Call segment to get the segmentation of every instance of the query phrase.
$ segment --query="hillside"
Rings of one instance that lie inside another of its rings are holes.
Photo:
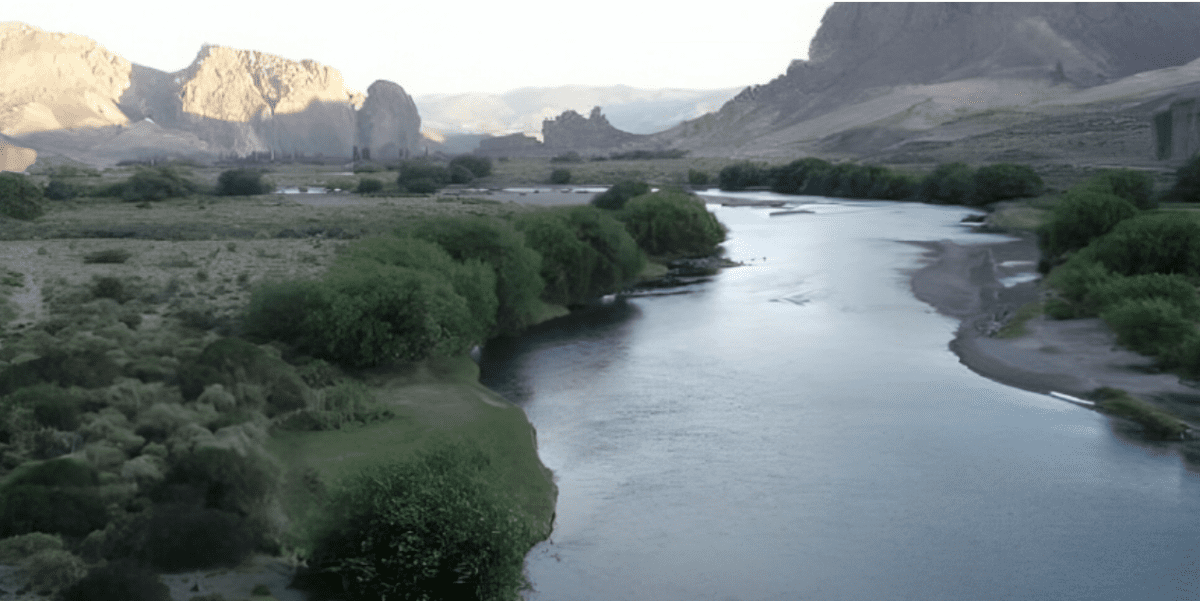
[[[23,23],[0,23],[0,131],[6,169],[27,167],[10,156],[30,156],[10,148],[18,147],[94,165],[109,165],[122,160],[180,156],[208,159],[257,153],[272,156],[350,159],[356,149],[371,149],[377,158],[400,156],[420,149],[420,119],[412,99],[394,82],[378,81],[364,94],[346,89],[339,70],[308,60],[297,61],[265,53],[206,45],[189,66],[172,74],[132,63],[84,36],[47,32]]]
[[[1192,31],[1200,16],[1200,4],[842,3],[831,6],[810,46],[810,59],[793,61],[785,74],[766,84],[747,88],[714,113],[686,122],[656,137],[654,141],[708,156],[785,157],[808,153],[900,163],[957,160],[1160,164],[1151,121],[1174,102],[1194,94],[1200,75],[1193,61],[1200,56],[1200,40]]]

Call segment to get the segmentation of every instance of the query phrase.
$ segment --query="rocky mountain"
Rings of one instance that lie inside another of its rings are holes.
[[[476,134],[499,136],[521,132],[540,138],[543,120],[554,118],[569,110],[583,112],[594,106],[604,106],[607,117],[616,128],[632,133],[645,134],[660,132],[681,122],[716,110],[738,92],[738,88],[707,90],[669,89],[644,89],[627,86],[588,86],[570,85],[549,88],[529,87],[516,89],[500,94],[473,93],[416,95],[415,100],[422,116],[425,132],[442,137]]]
[[[1195,24],[1200,22],[1200,4],[1142,3],[837,3],[828,10],[810,46],[809,59],[792,61],[784,74],[767,84],[746,88],[715,113],[689,121],[655,138],[658,142],[711,155],[788,156],[812,153],[838,157],[920,162],[970,156],[983,161],[1023,153],[1064,161],[1081,150],[1094,160],[1156,160],[1156,135],[1150,121],[1200,79],[1190,79],[1188,63],[1200,57],[1200,41]],[[1031,144],[1030,136],[1039,131],[1043,138]]]
[[[597,106],[585,117],[573,110],[568,110],[553,119],[544,119],[542,126],[542,140],[520,133],[481,139],[476,153],[490,156],[553,156],[573,151],[582,154],[601,156],[625,149],[645,147],[651,136],[632,133],[620,130],[613,126],[602,112],[601,107]]]
[[[350,159],[357,148],[365,149],[377,158],[395,157],[419,150],[421,121],[412,99],[395,83],[377,80],[365,95],[346,89],[339,70],[308,60],[296,61],[265,53],[209,45],[202,48],[191,65],[173,74],[130,63],[87,38],[70,34],[50,33],[22,23],[0,23],[0,130],[8,144],[92,164],[111,164],[124,159],[170,156],[211,158],[254,154]]]

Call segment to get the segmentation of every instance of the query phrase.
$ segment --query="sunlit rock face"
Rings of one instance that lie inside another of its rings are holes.
[[[14,136],[66,128],[111,126],[128,123],[128,119],[117,105],[117,101],[130,84],[131,63],[108,51],[91,39],[82,36],[47,32],[22,23],[0,23],[0,134]]]
[[[417,151],[421,141],[421,120],[414,100],[396,83],[384,80],[378,80],[369,86],[367,95],[357,116],[358,146],[368,151],[372,160],[384,160],[400,158]]]
[[[25,162],[28,155],[15,149],[24,147],[94,164],[110,164],[125,159],[170,156],[205,158],[259,154],[280,157],[352,158],[355,146],[374,147],[381,158],[394,158],[418,150],[420,143],[420,119],[415,104],[399,85],[381,80],[370,87],[372,98],[346,88],[340,71],[311,60],[297,61],[266,53],[205,45],[190,66],[173,73],[133,64],[83,36],[46,32],[23,23],[4,23],[0,25],[0,135],[7,136],[5,168]]]

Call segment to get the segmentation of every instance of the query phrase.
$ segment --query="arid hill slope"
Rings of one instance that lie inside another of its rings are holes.
[[[1199,4],[1129,3],[838,3],[829,9],[810,47],[810,60],[792,62],[785,74],[766,84],[747,88],[716,112],[684,123],[656,137],[656,141],[703,155],[783,157],[807,153],[898,162],[973,160],[1158,161],[1152,116],[1187,95],[1200,78],[1191,62],[1200,57]]]
[[[0,131],[6,143],[93,164],[110,164],[120,160],[164,156],[196,156],[206,158],[254,153],[351,158],[355,148],[376,146],[376,157],[394,157],[418,150],[420,119],[412,99],[395,83],[380,81],[369,88],[379,96],[373,99],[345,88],[340,71],[309,60],[296,61],[260,52],[212,46],[203,47],[191,65],[171,74],[131,63],[84,36],[46,32],[22,23],[0,23]]]

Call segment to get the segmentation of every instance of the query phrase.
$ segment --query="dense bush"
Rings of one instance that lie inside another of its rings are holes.
[[[1131,169],[1108,169],[1102,171],[1091,180],[1095,185],[1107,186],[1107,191],[1132,203],[1138,208],[1143,210],[1155,208],[1155,201],[1153,197],[1153,177],[1148,173]]]
[[[482,178],[491,175],[493,166],[490,158],[473,155],[460,155],[450,160],[450,167],[460,166],[468,170],[474,178]]]
[[[592,207],[569,207],[523,214],[518,220],[517,227],[524,233],[526,243],[542,256],[540,274],[545,283],[542,298],[548,302],[561,305],[576,305],[617,290],[634,279],[644,266],[644,257],[623,224],[606,213]]]
[[[51,177],[43,192],[45,198],[53,200],[69,200],[84,195],[86,188],[76,183],[57,177]]]
[[[1184,317],[1180,308],[1167,299],[1154,297],[1152,298],[1130,299],[1121,301],[1102,311],[1101,318],[1115,331],[1119,343],[1137,352],[1149,355],[1156,355],[1163,351],[1168,350],[1182,343],[1189,333],[1194,333],[1195,327]]]
[[[495,325],[498,304],[496,283],[497,275],[493,265],[473,256],[457,261],[441,246],[435,242],[405,235],[372,237],[358,241],[346,249],[345,256],[350,260],[366,260],[388,265],[429,272],[433,276],[443,278],[453,286],[455,292],[466,300],[474,323],[470,325],[470,330],[480,343]]]
[[[221,384],[225,390],[243,390],[241,401],[258,410],[264,409],[272,415],[304,407],[311,392],[293,368],[281,359],[246,341],[236,338],[222,338],[209,344],[194,361],[184,363],[179,366],[176,376],[182,396],[187,400],[196,400],[211,384]],[[264,315],[254,315],[258,319],[248,325],[249,334],[258,334],[260,329],[268,329],[271,324],[289,332],[298,323],[294,315],[291,320],[280,319],[280,315],[269,311]],[[265,339],[291,340],[263,333]],[[273,318],[279,321],[266,323],[266,318]],[[271,307],[272,312],[279,307]]]
[[[544,286],[540,275],[541,259],[538,253],[526,246],[523,235],[509,223],[491,218],[473,217],[432,219],[413,224],[412,235],[436,243],[446,250],[455,260],[465,262],[475,259],[491,266],[495,273],[496,296],[498,303],[496,315],[496,332],[515,332],[532,323],[541,311],[540,295]]]
[[[256,534],[248,519],[232,512],[186,504],[160,504],[153,507],[145,524],[139,557],[143,561],[163,571],[176,571],[211,568],[219,566],[232,567],[238,565],[254,551]]]
[[[684,255],[695,256],[712,254],[725,237],[724,228],[697,197],[678,191],[670,190],[647,194],[631,199],[618,214],[618,218],[625,223],[626,228],[642,250],[651,255],[662,256]]]
[[[767,175],[765,170],[762,166],[749,162],[742,162],[724,167],[718,174],[719,188],[726,191],[740,191],[752,187],[757,187],[767,185]]]
[[[1044,191],[1044,182],[1030,166],[1005,163],[1000,163],[981,167],[975,171],[973,178],[974,196],[971,200],[971,204],[980,205],[1008,199],[1038,196]]]
[[[29,580],[29,584],[39,591],[54,591],[70,586],[84,577],[88,571],[83,560],[69,552],[62,550],[44,550],[26,558],[22,563],[22,570],[26,573]]]
[[[558,185],[562,185],[570,183],[572,179],[572,174],[569,169],[559,168],[552,171],[549,177],[549,183]]]
[[[67,589],[62,594],[64,601],[171,601],[170,590],[153,571],[142,567],[132,560],[116,560],[91,569],[86,576]]]
[[[529,585],[523,575],[524,556],[537,537],[517,505],[494,485],[488,457],[475,448],[459,445],[442,447],[420,454],[410,462],[369,468],[347,481],[328,505],[336,508],[319,536],[310,565],[341,578],[347,599],[460,599],[505,600],[517,598],[518,592]]]
[[[433,193],[450,183],[451,177],[449,169],[444,165],[437,164],[425,159],[414,159],[400,162],[397,183],[401,191],[422,194],[428,194]]]
[[[1066,193],[1053,208],[1049,220],[1038,230],[1039,242],[1044,254],[1050,257],[1056,257],[1066,252],[1080,249],[1111,230],[1120,222],[1138,214],[1137,208],[1125,199],[1089,188],[1073,188]]]
[[[1114,272],[1126,275],[1154,273],[1175,273],[1189,275],[1200,275],[1200,224],[1193,219],[1174,214],[1147,214],[1119,223],[1106,235],[1095,241],[1093,247],[1095,259]]]
[[[108,249],[91,252],[84,256],[83,262],[86,264],[124,264],[132,255],[127,249]]]
[[[108,514],[95,486],[97,479],[94,469],[88,465],[73,459],[61,458],[46,461],[18,474],[0,489],[0,538],[32,532],[54,533],[79,537],[104,526],[108,521]]]
[[[251,453],[244,454],[232,449],[205,447],[177,459],[152,495],[156,501],[200,506],[211,509],[216,509],[241,516],[248,516],[267,502],[275,490],[278,474],[274,465],[267,458]]]
[[[29,181],[27,177],[16,173],[0,172],[0,215],[16,219],[28,220],[42,216],[45,212],[41,202],[43,195],[42,190],[36,185]]]
[[[58,550],[63,550],[63,542],[61,536],[48,534],[40,532],[32,532],[27,534],[6,538],[0,541],[0,563],[7,564],[16,564],[22,560],[43,551]]]
[[[705,186],[709,184],[710,179],[708,172],[693,169],[689,169],[688,174],[688,184],[694,186]]]
[[[253,293],[245,321],[250,335],[285,341],[312,355],[353,367],[373,366],[396,360],[418,361],[431,356],[455,354],[463,351],[479,338],[467,302],[443,279],[426,272],[367,261],[343,264],[338,270],[329,272],[324,281],[262,285]],[[288,309],[303,308],[303,312],[289,314]]]
[[[450,178],[450,182],[454,184],[464,184],[469,183],[475,179],[475,177],[471,171],[462,165],[451,165],[449,168]]]
[[[274,186],[263,177],[263,171],[256,169],[243,168],[223,171],[218,177],[217,194],[225,196],[243,196],[265,194],[274,191]]]
[[[590,205],[607,210],[618,210],[624,207],[627,201],[632,198],[650,192],[650,186],[645,182],[630,180],[622,180],[596,196],[590,201]]]
[[[383,182],[377,179],[371,178],[364,178],[359,181],[356,190],[357,193],[364,194],[379,192],[383,189]]]
[[[121,374],[121,368],[104,352],[94,350],[69,353],[62,351],[52,351],[39,358],[16,365],[9,366],[0,372],[0,395],[7,394],[19,388],[40,383],[55,383],[65,387],[78,386],[85,388],[96,388],[110,385],[116,377]]]
[[[583,159],[579,153],[575,151],[568,151],[568,152],[555,156],[550,159],[550,163],[582,163]]]
[[[1167,195],[1170,200],[1178,202],[1200,202],[1200,153],[1197,153],[1176,171],[1176,181],[1172,188]]]
[[[1126,277],[1112,277],[1095,283],[1090,291],[1090,297],[1100,310],[1113,306],[1125,301],[1155,298],[1161,298],[1178,308],[1183,317],[1189,319],[1200,319],[1200,298],[1197,294],[1196,289],[1183,275],[1153,273]]]
[[[917,192],[917,198],[922,201],[937,204],[968,204],[974,195],[974,174],[972,169],[964,163],[956,162],[939,165],[934,171],[923,178],[920,183]]]
[[[143,201],[159,201],[169,198],[186,196],[196,191],[198,187],[195,183],[185,177],[175,169],[169,166],[152,168],[140,168],[127,180],[109,188],[103,192],[132,202]]]

